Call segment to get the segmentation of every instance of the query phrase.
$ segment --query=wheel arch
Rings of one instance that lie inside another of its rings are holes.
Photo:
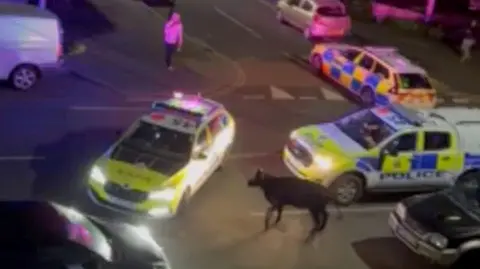
[[[33,68],[36,72],[38,76],[38,78],[40,78],[42,77],[42,73],[40,67],[37,65],[33,63],[27,62],[17,64],[10,72],[9,77],[10,78],[17,69],[23,66],[28,66]]]

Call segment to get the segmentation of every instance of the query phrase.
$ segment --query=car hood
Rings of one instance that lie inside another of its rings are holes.
[[[311,146],[316,153],[321,153],[326,152],[339,155],[352,155],[359,152],[364,152],[365,150],[363,147],[347,136],[339,129],[332,122],[327,124],[323,124],[313,125],[307,126],[297,130],[296,132],[299,137]]]
[[[110,159],[106,159],[97,163],[97,166],[104,172],[107,179],[112,182],[122,185],[127,185],[133,188],[141,190],[151,190],[163,188],[172,183],[173,178],[171,177],[187,166],[187,161],[173,161],[161,160],[156,162],[162,162],[162,164],[157,166],[155,170],[152,170],[152,167],[148,167],[141,163],[135,165],[125,162]],[[159,169],[160,166],[165,169]]]
[[[167,261],[165,254],[160,246],[155,242],[153,238],[144,235],[140,236],[136,230],[135,226],[112,220],[110,221],[95,217],[89,217],[89,219],[101,229],[109,239],[112,248],[114,253],[114,258],[113,262],[119,262],[117,257],[122,257],[122,262],[140,262],[143,264],[150,264],[165,265]],[[160,265],[158,268],[162,268]]]
[[[418,201],[407,204],[407,213],[428,231],[440,233],[450,239],[455,239],[480,235],[480,219],[471,213],[459,203],[447,192],[441,192],[432,194],[425,198]]]

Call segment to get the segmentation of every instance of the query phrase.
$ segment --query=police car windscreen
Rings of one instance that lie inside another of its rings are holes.
[[[147,122],[140,122],[136,129],[121,142],[119,146],[130,147],[142,151],[149,152],[153,154],[164,155],[166,154],[171,155],[175,155],[179,157],[186,156],[190,156],[194,138],[192,134],[185,133],[161,126],[151,124]]]
[[[389,125],[369,110],[362,110],[343,118],[335,123],[336,127],[342,131],[347,136],[366,149],[370,149],[376,146],[395,133],[395,130]]]
[[[399,85],[401,89],[432,89],[432,87],[427,78],[427,77],[421,74],[416,74],[414,73],[410,74],[408,73],[398,74],[399,78]]]

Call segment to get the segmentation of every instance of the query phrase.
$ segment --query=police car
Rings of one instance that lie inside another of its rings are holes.
[[[463,175],[480,169],[480,110],[467,108],[439,108],[431,110],[416,111],[397,105],[364,109],[342,118],[335,122],[305,126],[292,132],[288,143],[284,149],[284,161],[289,170],[301,178],[317,181],[331,188],[339,202],[346,205],[359,200],[366,191],[382,191],[386,192],[421,191],[447,187],[453,184],[459,175]]]
[[[96,202],[112,209],[124,212],[135,212],[157,217],[167,217],[177,214],[187,203],[191,197],[221,165],[234,139],[235,131],[235,123],[230,113],[220,103],[198,96],[190,96],[177,94],[172,98],[167,100],[154,103],[151,112],[140,117],[103,156],[98,159],[91,169],[88,182],[90,197]]]
[[[396,48],[390,47],[364,47],[341,44],[322,43],[315,46],[312,51],[310,57],[311,65],[317,70],[330,78],[360,98],[366,106],[381,105],[387,105],[391,103],[396,103],[413,108],[433,108],[437,103],[436,92],[431,83],[426,71],[400,54]]]

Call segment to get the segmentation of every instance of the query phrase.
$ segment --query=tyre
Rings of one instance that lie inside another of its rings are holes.
[[[286,20],[285,19],[281,10],[277,10],[276,17],[279,22],[283,24],[287,24]]]
[[[320,73],[322,72],[322,68],[323,62],[322,58],[320,54],[316,54],[314,55],[313,55],[310,62],[311,62],[311,64],[315,69],[318,73]]]
[[[367,87],[363,87],[360,92],[360,98],[363,105],[367,107],[373,107],[375,104],[375,94],[373,90],[371,88]]]
[[[364,189],[363,179],[358,176],[354,174],[348,173],[350,174],[344,174],[337,178],[329,188],[333,194],[337,202],[342,205],[347,206],[352,204],[356,202],[363,197]]]
[[[17,90],[25,91],[33,87],[38,81],[40,76],[40,72],[35,66],[27,64],[23,64],[16,67],[11,73],[9,77],[9,82],[12,87]]]
[[[185,189],[185,190],[177,207],[177,209],[175,214],[176,216],[180,216],[184,215],[187,210],[188,205],[191,197],[191,191],[190,187],[189,187]]]

